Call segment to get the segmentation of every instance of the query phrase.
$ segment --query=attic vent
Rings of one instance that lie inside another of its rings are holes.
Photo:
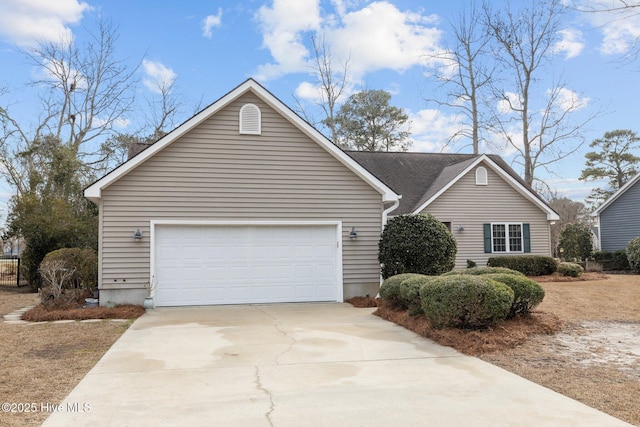
[[[486,168],[482,166],[481,166],[477,168],[475,173],[476,185],[488,185],[488,177]]]
[[[261,135],[261,113],[260,108],[253,104],[246,104],[241,107],[239,115],[239,134],[248,134]]]

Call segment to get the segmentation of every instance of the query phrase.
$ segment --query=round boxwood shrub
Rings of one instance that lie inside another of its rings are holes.
[[[640,237],[636,237],[630,241],[626,249],[627,256],[629,263],[631,267],[636,273],[640,273]]]
[[[519,314],[528,315],[534,307],[541,303],[545,296],[545,292],[541,285],[525,276],[521,276],[510,274],[499,273],[486,276],[492,279],[505,284],[513,290],[514,298],[507,318],[512,318]]]
[[[400,294],[400,286],[402,282],[408,279],[419,277],[426,277],[422,275],[413,273],[406,273],[404,274],[394,275],[384,280],[380,288],[380,297],[388,301],[393,306],[397,308],[407,309],[408,308],[405,304]]]
[[[504,267],[473,267],[475,268],[470,268],[458,270],[454,270],[443,274],[443,276],[456,275],[474,275],[501,274],[510,274],[525,277],[525,275],[521,272]]]
[[[410,315],[418,315],[423,314],[422,306],[420,296],[420,288],[431,280],[434,276],[415,275],[415,276],[406,279],[400,283],[399,288],[400,299],[402,306],[408,310]]]
[[[562,262],[558,264],[558,271],[562,276],[578,277],[583,274],[584,269],[580,265],[576,263],[566,262]]]
[[[417,273],[427,275],[438,275],[453,269],[457,250],[456,243],[451,233],[444,224],[429,214],[419,214],[417,215],[400,215],[390,220],[385,227],[379,242],[379,260],[382,265],[382,277],[386,278],[403,273]]]
[[[421,287],[420,292],[422,307],[426,317],[434,327],[483,328],[506,319],[510,311],[514,298],[514,291],[503,283],[496,281],[485,276],[461,275],[435,277]]]

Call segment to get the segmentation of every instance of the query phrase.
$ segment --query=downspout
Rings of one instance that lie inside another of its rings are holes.
[[[382,229],[383,231],[385,227],[387,222],[388,215],[398,207],[402,196],[400,194],[397,199],[393,200],[392,205],[388,208],[383,211],[382,216]],[[380,274],[380,286],[382,285],[383,281],[382,274]],[[380,298],[380,293],[378,292],[376,296],[376,298]]]
[[[399,196],[398,199],[397,199],[393,201],[391,206],[383,211],[382,218],[382,229],[383,231],[387,222],[388,214],[395,210],[398,207],[402,196]]]

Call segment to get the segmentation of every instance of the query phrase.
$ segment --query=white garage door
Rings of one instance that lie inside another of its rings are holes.
[[[307,226],[218,226],[157,225],[155,229],[155,272],[156,278],[155,301],[157,306],[170,306],[283,302],[336,301],[338,297],[338,256],[336,226],[317,225]]]

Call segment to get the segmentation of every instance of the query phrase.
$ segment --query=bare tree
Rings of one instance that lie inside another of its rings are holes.
[[[461,129],[449,138],[449,143],[453,143],[460,138],[470,139],[474,154],[478,154],[480,149],[482,122],[482,106],[486,99],[482,92],[486,89],[491,81],[493,73],[493,67],[485,56],[489,53],[488,48],[491,38],[483,23],[483,16],[479,14],[473,4],[470,9],[463,11],[459,14],[457,23],[450,22],[454,37],[454,44],[452,49],[429,56],[436,64],[434,77],[446,92],[445,100],[438,98],[428,98],[427,101],[432,101],[443,107],[459,111],[464,118],[464,124]]]
[[[55,141],[71,150],[82,164],[89,167],[107,161],[101,154],[99,139],[103,136],[110,133],[133,107],[137,67],[131,68],[116,58],[115,49],[118,36],[116,28],[109,21],[99,20],[95,31],[90,33],[88,41],[81,46],[72,39],[65,39],[57,43],[47,42],[39,43],[35,49],[24,52],[29,62],[40,70],[40,76],[31,84],[40,91],[42,106],[41,113],[35,126],[31,123],[21,123],[10,114],[9,107],[0,108],[0,120],[5,134],[0,141],[0,160],[5,178],[21,193],[28,187],[26,171],[35,166],[37,146],[43,141]]]
[[[516,162],[521,164],[524,170],[524,180],[531,186],[536,176],[536,168],[544,168],[565,158],[577,150],[584,141],[580,132],[593,116],[578,123],[572,123],[570,115],[584,105],[577,95],[567,89],[562,81],[552,84],[550,89],[537,87],[554,52],[560,28],[562,8],[559,0],[548,0],[543,2],[532,2],[530,8],[523,8],[515,14],[508,5],[506,9],[496,12],[485,2],[484,9],[488,28],[497,43],[496,57],[504,69],[504,81],[493,80],[492,90],[498,102],[491,125],[492,130],[507,142],[517,153]],[[540,106],[533,103],[538,99],[545,99]],[[504,82],[508,83],[510,90],[505,89]]]
[[[335,117],[337,110],[337,104],[340,98],[345,96],[349,87],[348,70],[350,59],[349,57],[340,67],[337,71],[334,66],[334,59],[323,35],[319,41],[315,36],[311,38],[314,54],[314,72],[319,93],[317,104],[323,111],[325,117],[318,122],[325,126],[329,132],[332,142],[337,143],[338,138]],[[308,121],[315,125],[319,124],[307,114],[300,101],[296,99],[298,108],[305,118]]]
[[[161,78],[157,78],[154,82],[155,89],[151,92],[155,92],[157,96],[147,99],[147,112],[145,114],[147,125],[150,130],[146,139],[151,143],[161,138],[174,128],[176,119],[180,112],[184,104],[182,95],[178,92],[175,79],[170,80],[165,80]]]

